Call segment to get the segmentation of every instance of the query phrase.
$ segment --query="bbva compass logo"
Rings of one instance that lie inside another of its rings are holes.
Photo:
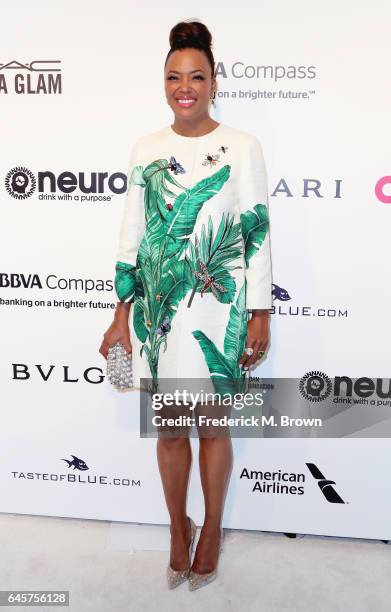
[[[7,174],[5,180],[5,186],[8,194],[17,199],[26,199],[32,195],[36,188],[36,179],[32,172],[26,166],[19,166],[10,170]]]

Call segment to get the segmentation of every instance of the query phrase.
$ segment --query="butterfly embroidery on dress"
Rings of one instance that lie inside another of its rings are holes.
[[[185,173],[185,171],[181,164],[176,160],[174,156],[170,156],[170,158],[169,169],[173,171],[175,175],[179,174],[180,173]]]
[[[162,323],[155,329],[155,334],[159,336],[161,336],[167,333],[171,328],[170,320],[168,316],[165,316]]]

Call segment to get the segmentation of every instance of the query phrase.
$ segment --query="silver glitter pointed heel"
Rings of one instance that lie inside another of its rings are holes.
[[[166,572],[167,578],[167,584],[169,589],[173,589],[180,585],[188,579],[189,575],[190,568],[183,570],[175,570],[171,567],[169,562]],[[197,528],[193,520],[189,516],[188,518],[190,523],[191,531],[191,540],[189,548],[189,564],[191,561],[191,556],[195,538]]]
[[[215,568],[212,572],[200,574],[190,570],[189,577],[189,591],[193,591],[207,585],[213,581],[217,576],[217,570],[219,559],[218,560]],[[224,535],[223,528],[221,528],[221,535],[220,540],[219,553],[221,553],[223,549],[223,543]]]

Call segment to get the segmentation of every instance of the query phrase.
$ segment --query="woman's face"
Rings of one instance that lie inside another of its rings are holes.
[[[204,117],[209,114],[208,109],[210,98],[213,94],[215,90],[215,78],[212,79],[211,68],[207,58],[204,52],[193,48],[176,49],[169,57],[164,70],[166,98],[176,117],[182,121],[188,121],[193,122]]]

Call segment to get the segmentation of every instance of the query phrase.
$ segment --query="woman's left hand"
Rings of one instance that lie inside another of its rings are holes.
[[[269,343],[269,330],[270,314],[268,309],[262,309],[258,310],[253,310],[252,317],[247,324],[247,337],[245,347],[250,347],[254,350],[251,356],[244,351],[239,361],[239,366],[241,365],[246,370],[261,358],[258,354],[259,351],[265,351]]]

